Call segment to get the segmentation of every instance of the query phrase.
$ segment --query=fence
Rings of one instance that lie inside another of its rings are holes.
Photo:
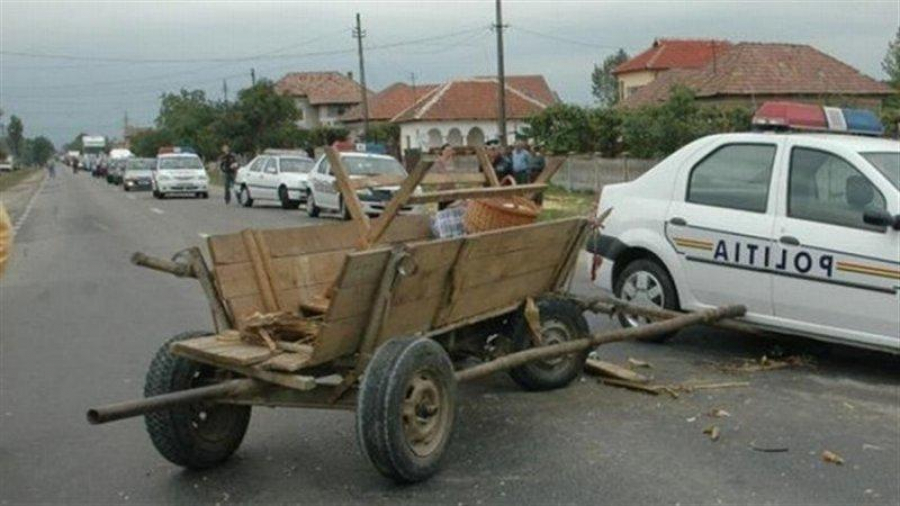
[[[562,187],[569,191],[598,191],[605,185],[634,180],[655,165],[659,160],[624,158],[605,158],[589,155],[570,155],[566,161],[551,181],[555,185]]]

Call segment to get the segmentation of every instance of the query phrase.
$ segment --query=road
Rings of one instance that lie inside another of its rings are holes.
[[[204,472],[187,472],[167,463],[152,449],[140,418],[98,427],[88,426],[83,415],[87,406],[141,396],[144,371],[157,347],[171,334],[210,327],[206,304],[196,283],[132,267],[127,259],[136,250],[163,257],[202,241],[203,236],[251,227],[279,227],[314,223],[301,210],[225,207],[218,192],[208,200],[154,200],[149,193],[128,194],[86,175],[62,172],[41,187],[19,231],[13,260],[0,286],[0,503],[162,503],[511,504],[899,504],[900,492],[900,359],[793,338],[754,338],[705,329],[686,330],[666,345],[623,343],[601,348],[603,358],[623,364],[629,356],[650,362],[658,383],[748,381],[749,387],[655,396],[605,386],[588,376],[565,390],[549,393],[523,393],[503,374],[462,387],[457,431],[441,472],[427,483],[402,487],[386,481],[363,460],[356,446],[353,413],[257,409],[241,449],[223,467]],[[722,368],[769,354],[805,355],[805,365],[764,372],[727,372]],[[824,449],[844,457],[844,466],[822,462]],[[576,280],[576,291],[591,291],[582,264]],[[702,431],[713,424],[721,428],[720,440],[713,442]],[[594,329],[612,325],[605,317],[590,320]],[[712,409],[725,409],[730,417],[709,418]],[[786,451],[759,452],[754,447]]]

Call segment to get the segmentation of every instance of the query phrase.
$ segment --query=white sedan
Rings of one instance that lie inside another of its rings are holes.
[[[900,354],[900,141],[829,134],[742,133],[704,137],[680,149],[635,181],[604,187],[598,209],[613,208],[602,233],[588,242],[588,250],[603,257],[598,284],[624,300],[676,310],[694,310],[728,304],[744,304],[748,310],[744,320],[759,327]],[[641,319],[621,316],[624,326],[642,325]]]
[[[309,177],[309,188],[306,208],[310,217],[317,217],[322,209],[337,212],[345,219],[350,219],[350,214],[336,186],[330,163],[326,156],[321,156]],[[407,172],[395,158],[385,155],[351,152],[341,152],[340,156],[349,173],[349,177],[353,179],[372,176],[397,176],[402,179],[407,176]],[[364,212],[369,215],[379,215],[399,186],[386,186],[382,187],[361,189],[357,191]],[[415,211],[415,206],[402,206],[401,214]],[[415,193],[419,193],[421,188],[416,188]]]
[[[265,153],[256,157],[248,164],[238,170],[235,179],[235,191],[238,202],[246,207],[250,207],[257,201],[270,201],[279,203],[285,209],[297,209],[301,203],[306,200],[308,175],[314,164],[313,160],[304,155],[279,153],[270,154]]]

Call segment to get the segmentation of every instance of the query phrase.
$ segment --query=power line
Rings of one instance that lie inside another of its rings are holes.
[[[574,39],[555,35],[524,28],[518,25],[510,27],[515,30],[535,36],[566,43],[586,47],[604,49],[619,49],[621,46],[608,45],[589,42]]]

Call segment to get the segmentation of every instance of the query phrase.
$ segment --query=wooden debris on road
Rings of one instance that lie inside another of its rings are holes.
[[[731,417],[731,414],[727,411],[723,409],[717,408],[716,408],[707,413],[707,416],[715,418],[718,418]]]
[[[720,430],[718,426],[712,425],[703,430],[703,433],[709,436],[712,441],[717,441],[720,436]]]
[[[629,357],[627,360],[629,367],[636,368],[652,368],[652,364],[648,362]]]
[[[741,365],[726,365],[719,368],[725,372],[738,373],[745,373],[769,371],[793,367],[800,367],[809,365],[810,361],[806,358],[801,356],[790,356],[783,359],[772,359],[764,355],[758,360],[745,360]]]
[[[827,463],[838,465],[844,465],[844,459],[837,454],[828,450],[824,450],[822,454],[822,460]]]
[[[666,393],[675,399],[679,398],[679,392],[690,393],[696,390],[702,390],[726,388],[745,387],[751,384],[748,382],[736,382],[693,384],[673,384],[653,385],[620,379],[601,378],[602,383],[613,386],[639,391],[656,395],[660,393]],[[731,416],[726,411],[720,410],[723,416]],[[586,370],[590,371],[586,364]]]
[[[590,358],[585,362],[585,368],[586,372],[597,375],[637,383],[648,383],[650,378],[626,368],[617,365],[613,363]]]
[[[608,378],[601,379],[603,384],[620,387],[653,395],[659,395],[660,391],[662,391],[661,387],[653,386],[649,386],[644,384],[623,380]]]

